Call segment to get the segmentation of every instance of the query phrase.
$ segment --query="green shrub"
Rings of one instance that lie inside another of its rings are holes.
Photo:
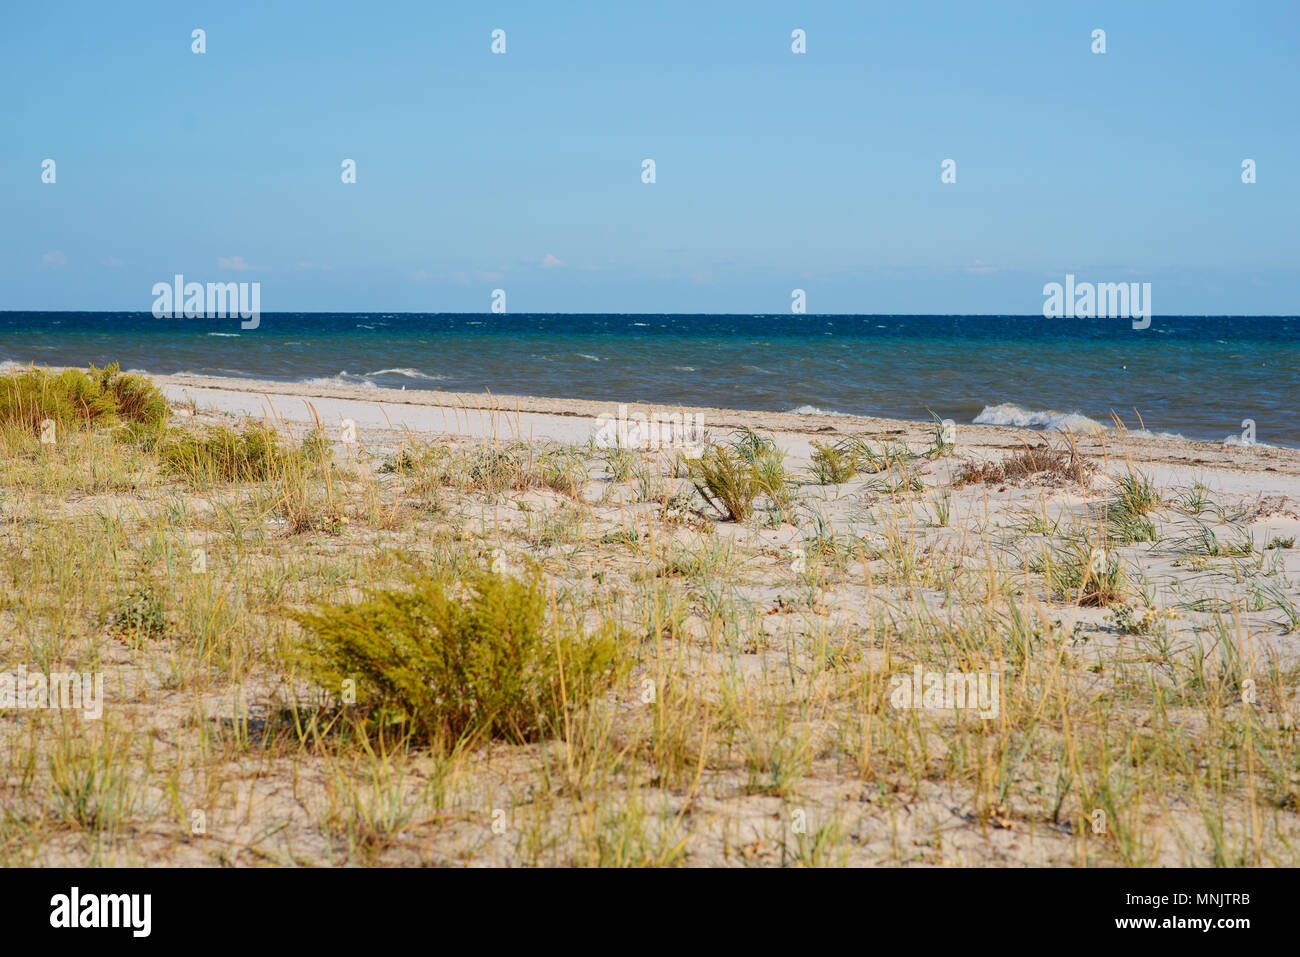
[[[90,365],[87,371],[70,369],[59,372],[34,367],[0,375],[0,425],[15,426],[33,433],[39,432],[41,422],[52,419],[61,430],[83,425],[106,425],[133,424],[137,426],[160,427],[170,414],[166,399],[153,383],[143,376],[120,373],[118,363],[102,368]]]
[[[166,628],[161,601],[149,586],[134,590],[125,597],[111,616],[109,623],[109,632],[128,641],[146,639],[160,639],[166,634]]]
[[[451,462],[452,450],[446,446],[428,445],[405,445],[387,456],[378,468],[381,473],[422,477],[443,484],[450,484],[452,477]]]
[[[305,648],[311,675],[322,687],[337,691],[347,679],[356,682],[357,705],[379,725],[399,723],[417,737],[449,745],[463,738],[483,735],[519,743],[545,737],[563,725],[565,707],[578,708],[605,691],[626,672],[617,637],[610,630],[587,638],[577,627],[548,619],[548,600],[539,577],[526,582],[481,571],[460,587],[441,579],[412,578],[409,590],[383,590],[354,605],[319,607],[316,612],[294,615],[310,636]]]
[[[1107,536],[1120,544],[1129,544],[1143,542],[1156,542],[1159,536],[1153,521],[1145,515],[1137,514],[1122,509],[1108,514]]]
[[[310,465],[323,466],[327,465],[333,456],[333,444],[327,435],[316,427],[307,432],[301,440],[299,450],[304,461]]]
[[[509,491],[524,491],[540,484],[531,448],[524,442],[512,442],[481,446],[472,453],[468,475],[468,483],[471,488],[479,488],[491,495],[496,495]]]
[[[182,476],[194,484],[228,481],[265,481],[279,473],[292,456],[302,454],[282,446],[274,429],[250,422],[239,432],[225,426],[208,426],[203,434],[182,434],[167,439],[159,448],[159,458],[165,470]]]

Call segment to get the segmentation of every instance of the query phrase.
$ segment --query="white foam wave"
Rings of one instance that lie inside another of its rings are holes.
[[[364,374],[367,377],[373,377],[383,375],[397,375],[413,379],[440,380],[446,377],[439,375],[427,374],[415,369],[404,367],[398,367],[396,368],[388,368]]]
[[[1067,429],[1081,433],[1094,433],[1106,431],[1106,426],[1078,412],[1065,413],[1053,410],[1030,410],[1013,403],[1002,403],[985,407],[973,420],[973,424],[1014,426],[1028,428]]]
[[[344,370],[333,376],[310,377],[297,380],[302,384],[321,386],[357,385],[369,388],[378,388],[373,379],[380,376],[400,376],[405,378],[431,381],[444,380],[444,376],[424,373],[416,369],[405,367],[394,367],[358,374]]]
[[[349,373],[345,370],[334,376],[305,378],[299,380],[299,383],[316,386],[333,386],[356,385],[372,388],[377,388],[374,383],[362,376]]]
[[[794,414],[836,416],[858,418],[867,418],[864,416],[851,414],[833,410],[828,410],[809,404],[805,404],[789,410],[789,413]]]
[[[1257,440],[1249,441],[1244,440],[1240,434],[1233,434],[1224,438],[1220,444],[1226,446],[1233,446],[1248,447],[1257,446],[1267,448],[1275,448],[1279,446]]]

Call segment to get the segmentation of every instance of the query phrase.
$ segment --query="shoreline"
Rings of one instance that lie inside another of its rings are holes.
[[[265,380],[148,374],[174,404],[192,399],[200,409],[227,414],[277,418],[292,423],[309,424],[313,407],[324,423],[353,417],[359,428],[466,436],[540,438],[583,445],[595,433],[599,415],[617,415],[621,404],[632,414],[657,412],[702,415],[705,427],[719,433],[745,426],[778,434],[794,459],[807,460],[813,441],[832,442],[854,434],[909,443],[928,443],[934,423],[887,418],[741,410],[712,407],[609,402],[571,398],[295,383]],[[1300,451],[1273,446],[1222,446],[1216,443],[1109,429],[1102,433],[1073,433],[1079,452],[1093,459],[1148,465],[1175,481],[1178,473],[1225,472],[1300,478]],[[1042,442],[1060,442],[1064,433],[1015,426],[957,425],[957,449],[981,459]],[[1294,495],[1300,491],[1300,482],[1262,482]]]

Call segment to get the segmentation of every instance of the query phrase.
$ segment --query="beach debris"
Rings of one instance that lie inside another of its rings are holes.
[[[806,559],[804,551],[801,545],[797,544],[792,544],[788,546],[788,553],[791,559],[790,564],[790,568],[796,575],[803,574],[806,570]]]

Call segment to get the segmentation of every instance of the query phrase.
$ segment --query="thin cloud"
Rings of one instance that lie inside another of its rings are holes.
[[[237,256],[228,257],[220,257],[218,260],[218,268],[224,270],[241,271],[252,271],[264,268],[254,266],[246,262],[243,256]]]
[[[44,253],[42,257],[42,264],[49,266],[63,266],[67,264],[67,259],[65,255],[62,251],[53,251]]]

